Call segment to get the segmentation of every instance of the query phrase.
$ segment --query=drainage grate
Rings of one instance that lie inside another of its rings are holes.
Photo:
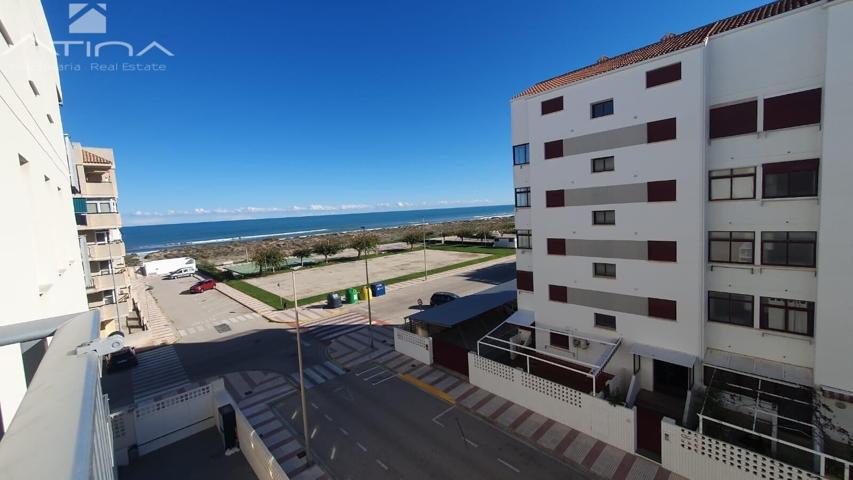
[[[225,324],[218,324],[220,325],[215,325],[214,328],[218,333],[224,333],[230,331],[231,331],[231,327],[229,325]]]

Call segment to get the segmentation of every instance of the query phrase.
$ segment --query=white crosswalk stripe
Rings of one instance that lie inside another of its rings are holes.
[[[325,341],[330,341],[337,337],[356,331],[367,326],[368,322],[367,317],[359,313],[349,313],[335,317],[327,318],[310,324],[303,328],[307,333],[316,338]]]
[[[346,373],[345,371],[336,365],[329,361],[322,364],[315,365],[305,368],[304,373],[305,385],[306,389],[310,389],[327,381],[337,377]],[[299,381],[299,372],[294,372],[289,375],[298,385]]]
[[[138,354],[139,365],[132,370],[132,383],[135,401],[138,402],[162,392],[174,390],[190,382],[177,354],[172,345],[152,349]]]

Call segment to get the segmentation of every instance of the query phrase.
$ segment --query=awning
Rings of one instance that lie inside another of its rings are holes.
[[[526,327],[532,326],[535,320],[535,316],[534,312],[526,310],[519,310],[512,314],[506,321],[507,323],[519,326]]]
[[[489,311],[502,305],[510,303],[516,300],[517,296],[515,279],[482,292],[459,298],[445,304],[422,311],[407,318],[411,320],[443,327],[451,327]]]
[[[761,377],[807,386],[813,386],[813,369],[763,359],[710,348],[707,348],[704,360],[705,364],[711,366],[716,366]]]
[[[631,354],[662,361],[689,368],[693,368],[697,360],[695,356],[686,353],[639,343],[634,343],[631,348]]]

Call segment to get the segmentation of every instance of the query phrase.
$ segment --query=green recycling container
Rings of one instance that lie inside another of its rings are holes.
[[[358,292],[356,288],[350,288],[346,290],[346,303],[351,304],[357,304],[359,300],[359,297]]]

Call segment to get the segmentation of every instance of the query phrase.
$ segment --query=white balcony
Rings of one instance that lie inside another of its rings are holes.
[[[82,195],[90,197],[111,198],[117,197],[117,191],[116,184],[112,182],[93,182],[81,181],[80,187]]]
[[[124,243],[122,241],[118,241],[107,244],[96,244],[92,243],[88,244],[88,256],[90,260],[108,260],[112,258],[119,258],[124,256],[126,252]]]
[[[89,213],[85,215],[85,225],[78,225],[78,229],[98,229],[117,228],[121,226],[121,219],[119,213]]]
[[[90,308],[97,308],[100,312],[100,322],[105,322],[115,320],[118,312],[119,317],[123,318],[128,316],[129,310],[129,302],[126,301],[115,304],[103,304],[103,302],[99,302],[99,306],[93,307],[90,303]]]
[[[128,282],[123,268],[122,268],[115,271],[115,283],[113,283],[113,275],[107,272],[100,274],[92,274],[92,286],[89,287],[89,292],[95,292],[99,291],[112,290],[115,288],[119,289],[128,285]]]

